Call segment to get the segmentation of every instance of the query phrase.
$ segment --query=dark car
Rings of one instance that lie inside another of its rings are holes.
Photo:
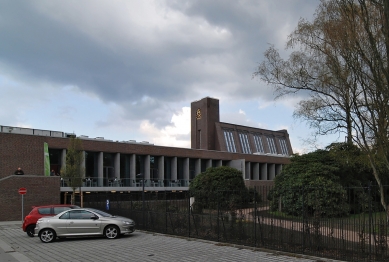
[[[23,231],[27,233],[28,236],[33,237],[34,235],[34,230],[37,222],[39,218],[51,216],[54,216],[66,210],[71,209],[79,208],[79,206],[73,205],[63,204],[59,204],[57,205],[33,206],[31,211],[24,219],[24,221],[22,227]]]

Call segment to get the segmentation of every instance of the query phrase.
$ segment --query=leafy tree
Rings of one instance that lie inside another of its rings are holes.
[[[339,177],[339,183],[346,187],[355,186],[366,186],[369,182],[374,180],[374,176],[372,175],[372,171],[368,160],[368,156],[358,147],[356,145],[345,142],[346,143],[333,143],[326,147],[326,152],[327,150],[329,155],[335,162],[339,169],[339,172],[334,174]]]
[[[346,192],[340,184],[338,175],[339,171],[339,166],[331,156],[328,151],[322,150],[317,151],[303,155],[293,155],[291,159],[291,163],[285,167],[280,175],[276,176],[275,181],[275,185],[271,193],[271,207],[274,211],[279,208],[281,200],[282,211],[291,215],[315,215],[331,217],[346,215],[349,209],[347,202],[347,197]]]
[[[200,209],[204,208],[217,209],[218,205],[220,207],[234,209],[237,205],[249,200],[248,199],[248,191],[244,183],[242,172],[234,168],[225,166],[213,167],[209,168],[204,172],[196,176],[189,185],[189,189],[191,196],[195,198],[195,206]]]
[[[389,70],[388,62],[389,52],[389,0],[322,0],[315,13],[313,22],[301,19],[296,29],[289,37],[286,48],[298,50],[292,52],[288,60],[283,60],[276,49],[272,47],[265,52],[265,61],[259,65],[258,69],[254,74],[275,87],[278,94],[277,97],[302,91],[308,94],[309,98],[301,101],[295,113],[296,116],[306,120],[316,131],[317,135],[346,132],[348,144],[355,143],[363,150],[366,155],[376,182],[380,189],[380,196],[381,204],[389,215],[389,210],[385,197],[384,182],[388,180],[389,166]]]
[[[67,180],[68,184],[72,188],[73,192],[72,193],[71,204],[74,204],[75,200],[75,192],[76,188],[82,187],[82,179],[84,176],[85,170],[83,167],[84,156],[83,155],[82,142],[80,139],[72,137],[69,141],[69,144],[67,149],[66,158],[66,165],[61,170],[61,177]]]

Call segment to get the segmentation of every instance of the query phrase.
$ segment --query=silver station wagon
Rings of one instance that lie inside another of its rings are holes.
[[[96,209],[88,208],[80,208],[78,209],[73,209],[62,212],[55,216],[40,218],[37,222],[35,229],[35,235],[38,235],[41,241],[45,243],[53,242],[57,237],[59,238],[83,236],[97,236],[99,235],[104,236],[110,239],[114,239],[124,234],[133,233],[135,230],[135,225],[134,221],[128,218],[118,216],[114,216],[105,212]]]

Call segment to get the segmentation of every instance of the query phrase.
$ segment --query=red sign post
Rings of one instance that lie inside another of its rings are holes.
[[[27,189],[25,188],[19,188],[18,192],[22,197],[22,211],[21,209],[22,213],[21,211],[22,215],[22,223],[24,219],[24,211],[23,213],[24,209],[24,196],[27,192]]]
[[[25,188],[19,188],[18,193],[19,191],[19,194],[23,195],[27,193],[27,189]]]

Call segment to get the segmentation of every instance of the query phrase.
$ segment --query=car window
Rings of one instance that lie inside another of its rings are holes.
[[[61,219],[69,219],[69,212],[67,212],[63,214],[58,218]]]
[[[85,210],[73,210],[68,212],[69,214],[69,219],[90,219],[93,215],[94,214],[90,212]]]
[[[38,212],[43,215],[49,215],[51,214],[50,209],[52,208],[48,207],[44,207],[46,208],[38,208]]]
[[[54,210],[54,214],[58,214],[66,210],[71,209],[70,207],[55,207],[53,208]]]

